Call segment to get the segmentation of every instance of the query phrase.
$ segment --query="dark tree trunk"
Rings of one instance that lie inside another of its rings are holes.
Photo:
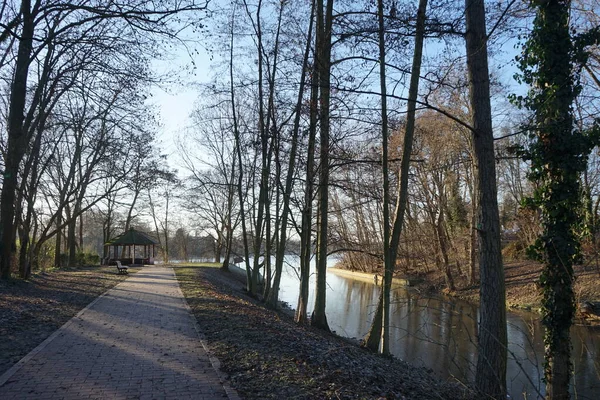
[[[383,0],[378,0],[378,17],[379,27],[378,31],[381,99],[382,149],[383,210],[383,233],[384,273],[382,288],[383,297],[382,332],[382,352],[385,356],[390,354],[389,346],[390,314],[390,303],[392,279],[396,260],[391,257],[390,250],[391,233],[390,206],[390,200],[388,135],[387,97],[386,74],[385,31]]]
[[[323,15],[323,0],[317,0],[317,30],[316,51],[320,53],[319,60],[317,67],[320,71],[319,76],[319,88],[320,92],[319,101],[320,131],[320,165],[318,197],[317,239],[316,262],[316,287],[315,304],[311,319],[311,325],[327,331],[329,330],[325,309],[326,305],[327,238],[328,228],[329,174],[330,112],[331,45],[333,9],[333,0],[327,0],[325,15]]]
[[[73,269],[76,265],[76,261],[77,247],[76,236],[77,218],[75,215],[77,208],[74,211],[74,215],[71,215],[70,220],[67,226],[67,236],[68,258],[68,267]]]
[[[249,256],[249,244],[247,235],[246,216],[244,203],[243,184],[243,177],[242,146],[237,115],[237,111],[235,95],[234,76],[233,69],[234,33],[233,35],[235,12],[232,16],[230,38],[229,71],[231,103],[233,126],[234,132],[235,150],[239,167],[239,171],[236,186],[237,195],[239,203],[243,245],[244,249],[244,260],[246,268],[247,288],[248,292],[252,293],[255,289],[252,285],[252,280]]]
[[[498,399],[506,399],[507,334],[504,273],[501,251],[499,213],[497,199],[494,144],[490,98],[484,0],[465,0],[466,30],[466,47],[471,107],[473,114],[473,132],[474,178],[476,182],[475,202],[478,213],[477,226],[479,241],[480,291],[480,320],[478,342],[478,357],[475,382],[477,390],[484,395]]]
[[[31,10],[31,0],[22,0],[21,7],[22,22],[23,26],[18,48],[14,77],[10,89],[9,112],[7,124],[8,128],[8,133],[2,190],[0,194],[0,279],[9,279],[10,277],[15,249],[15,203],[19,169],[27,146],[28,136],[23,127],[24,115],[27,93],[27,80],[31,58],[34,28],[34,16]]]
[[[318,115],[319,79],[319,70],[318,66],[320,54],[315,51],[310,84],[311,83],[309,124],[309,134],[307,147],[306,178],[304,196],[304,206],[302,213],[301,231],[300,278],[300,286],[298,302],[295,319],[298,324],[305,324],[309,322],[307,309],[308,305],[310,266],[310,262],[312,251],[312,212],[314,188],[314,162],[316,135]],[[316,13],[317,1],[313,1],[312,7],[313,7],[311,18],[314,18]]]
[[[62,223],[62,214],[58,215],[56,220],[57,228],[56,238],[55,245],[55,256],[54,265],[56,268],[60,268],[61,266],[62,239],[62,228],[60,228],[60,227]]]
[[[314,65],[311,80],[310,120],[306,169],[306,178],[304,198],[304,208],[302,213],[301,244],[300,267],[300,287],[298,305],[295,318],[297,323],[303,324],[308,322],[308,310],[307,312],[309,289],[310,265],[310,261],[312,253],[312,214],[314,187],[314,159],[316,136],[317,112],[318,90],[318,70]]]

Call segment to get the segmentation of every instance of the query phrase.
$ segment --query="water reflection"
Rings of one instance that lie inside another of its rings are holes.
[[[462,381],[473,382],[476,360],[476,340],[478,309],[471,304],[453,299],[425,297],[416,292],[402,288],[393,288],[391,343],[390,349],[394,355],[415,365],[430,368],[445,378],[455,378]],[[543,396],[544,389],[541,379],[543,372],[543,330],[535,314],[522,312],[516,313],[511,312],[507,315],[509,348],[507,383],[511,397],[531,399]],[[330,327],[340,335],[352,338],[362,338],[368,332],[379,294],[379,288],[372,283],[346,278],[330,273],[327,277],[327,316]],[[579,399],[596,399],[600,397],[600,330],[578,326],[572,329],[574,370],[573,397]],[[298,260],[290,257],[282,278],[280,298],[292,306],[296,306],[299,287],[297,273],[294,269]],[[314,305],[314,294],[312,290],[309,299],[309,311]],[[311,291],[314,287],[314,276]]]

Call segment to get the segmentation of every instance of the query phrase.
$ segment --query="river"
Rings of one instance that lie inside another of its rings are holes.
[[[391,352],[397,357],[415,365],[428,368],[445,378],[453,378],[465,382],[473,382],[476,362],[476,336],[478,309],[475,305],[451,298],[425,296],[413,290],[395,286],[393,293],[390,341]],[[507,319],[509,361],[507,371],[507,386],[512,399],[535,399],[544,395],[544,386],[541,381],[543,373],[543,329],[536,314],[527,312],[508,312]],[[329,272],[327,276],[326,312],[330,328],[339,335],[351,338],[363,338],[368,331],[378,299],[379,287],[371,283],[340,276]],[[571,332],[573,347],[572,357],[575,371],[572,388],[573,399],[600,399],[600,328],[577,326]],[[296,307],[299,289],[298,271],[298,257],[289,256],[282,277],[280,299]],[[309,313],[314,303],[314,273],[309,300]]]

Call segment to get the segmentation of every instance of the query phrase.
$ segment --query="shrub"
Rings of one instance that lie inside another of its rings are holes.
[[[96,266],[100,264],[100,257],[98,254],[94,253],[82,252],[78,252],[76,256],[76,264],[79,266]]]

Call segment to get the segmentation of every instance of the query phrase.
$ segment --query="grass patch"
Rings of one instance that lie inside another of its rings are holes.
[[[186,263],[169,264],[171,267],[179,269],[184,268],[220,268],[222,265],[222,263],[210,262],[184,262]]]

